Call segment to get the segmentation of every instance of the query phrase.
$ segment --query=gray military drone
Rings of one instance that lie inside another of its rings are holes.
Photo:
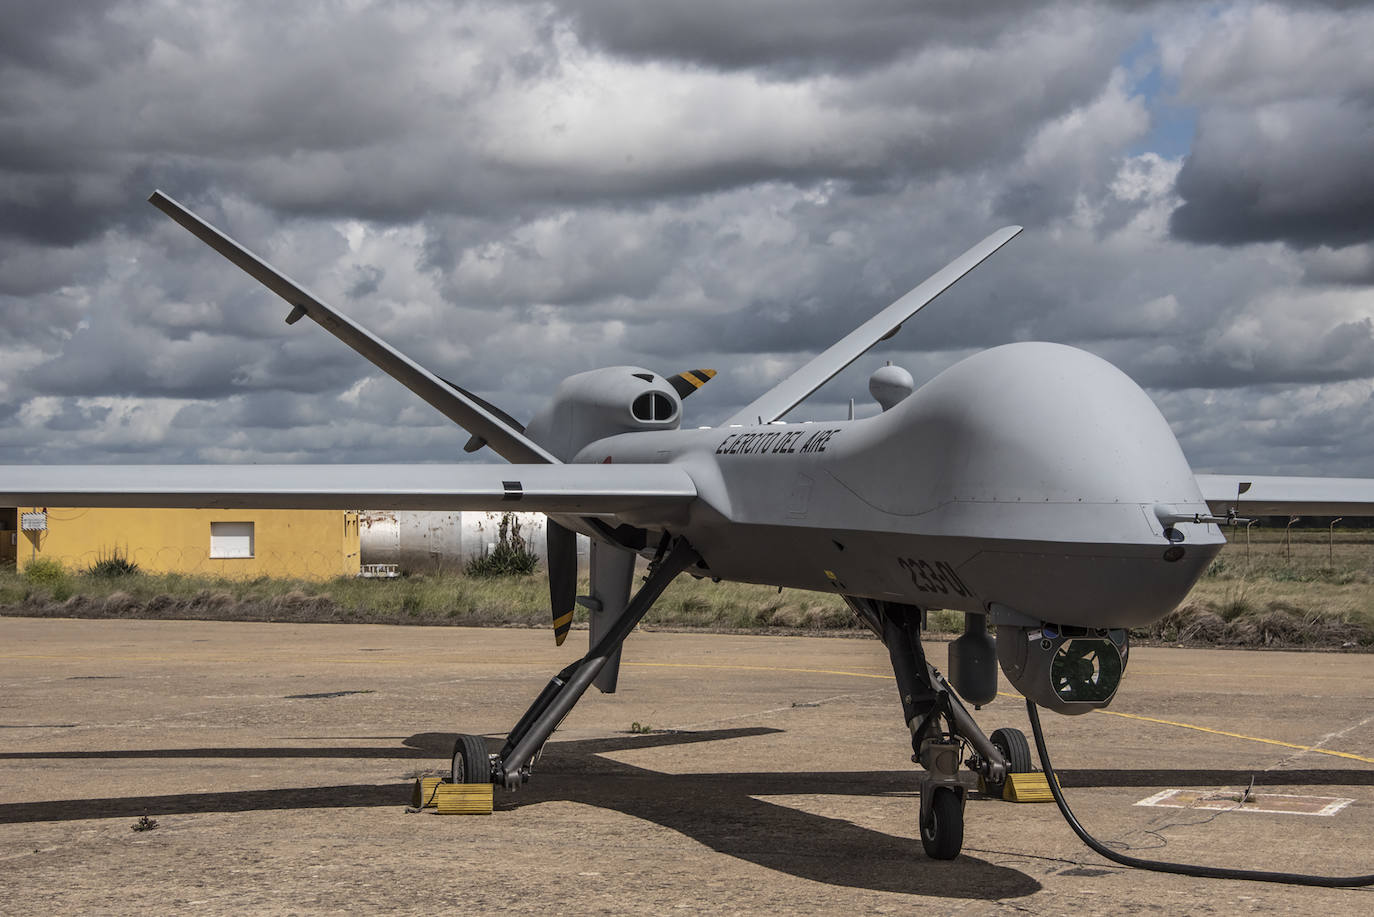
[[[820,423],[782,421],[788,412],[1020,232],[1020,226],[998,230],[716,427],[682,429],[682,402],[715,374],[709,369],[670,375],[630,365],[598,369],[564,379],[545,408],[525,426],[487,401],[418,365],[160,191],[151,203],[286,301],[288,324],[307,316],[471,433],[468,452],[488,446],[510,464],[367,465],[10,467],[0,470],[0,490],[9,504],[151,507],[473,509],[542,511],[548,514],[548,568],[555,639],[564,641],[578,600],[590,608],[590,651],[551,679],[493,755],[480,736],[459,736],[453,755],[452,780],[517,788],[530,779],[543,744],[590,686],[615,691],[622,644],[667,585],[679,574],[836,593],[884,643],[890,656],[915,759],[923,768],[919,833],[930,857],[953,859],[962,846],[966,766],[997,796],[1011,775],[1032,767],[1025,734],[1007,727],[985,735],[966,708],[995,698],[999,667],[1016,690],[1040,706],[1071,715],[1110,704],[1128,663],[1128,628],[1158,620],[1176,606],[1226,542],[1221,527],[1241,513],[1374,514],[1374,480],[1194,475],[1160,410],[1129,377],[1095,355],[1051,343],[1014,343],[974,354],[915,390],[909,374],[881,369],[869,384],[883,411],[872,417]],[[930,663],[921,643],[922,614],[931,607],[964,611],[965,630],[950,646],[946,675]],[[577,597],[576,533],[590,536],[590,595]],[[636,559],[650,559],[647,578],[632,595]]]

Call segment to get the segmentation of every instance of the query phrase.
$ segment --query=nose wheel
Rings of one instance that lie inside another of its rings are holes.
[[[925,853],[932,859],[949,860],[956,858],[962,847],[964,829],[963,806],[958,794],[948,787],[933,787],[933,796],[928,807],[922,807],[920,834]]]

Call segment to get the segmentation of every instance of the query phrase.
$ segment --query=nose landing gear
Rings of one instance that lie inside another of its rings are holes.
[[[1029,747],[1024,735],[1013,729],[999,729],[990,737],[985,735],[959,700],[945,678],[927,661],[920,640],[921,609],[911,605],[845,596],[851,607],[882,639],[889,652],[905,718],[912,735],[913,760],[925,769],[921,782],[920,834],[925,852],[934,859],[954,859],[961,850],[964,831],[964,808],[969,788],[959,780],[962,765],[981,776],[988,793],[1000,796],[1010,773],[1030,771]]]

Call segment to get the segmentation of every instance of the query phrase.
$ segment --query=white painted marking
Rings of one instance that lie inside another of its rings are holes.
[[[1332,817],[1356,800],[1350,798],[1328,797],[1253,792],[1254,804],[1243,804],[1237,801],[1243,790],[1213,792],[1176,788],[1162,791],[1137,802],[1135,806],[1182,808],[1194,808],[1215,810]],[[1288,805],[1283,808],[1266,807],[1266,802],[1270,806]]]
[[[1176,788],[1162,791],[1136,803],[1135,806],[1160,806],[1164,800],[1173,796],[1179,792]]]

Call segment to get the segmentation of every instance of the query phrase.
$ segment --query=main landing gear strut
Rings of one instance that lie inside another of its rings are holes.
[[[937,859],[955,859],[963,844],[963,813],[968,789],[958,779],[962,764],[979,774],[990,791],[997,792],[1005,783],[1009,773],[1030,769],[1025,737],[1016,730],[997,730],[990,738],[981,731],[943,676],[926,659],[920,640],[921,609],[916,606],[845,596],[852,609],[881,637],[889,652],[906,721],[912,736],[913,760],[926,769],[921,781],[920,835],[926,854]],[[650,568],[649,576],[615,623],[586,655],[554,676],[510,732],[499,754],[489,754],[481,736],[458,735],[453,754],[452,779],[454,783],[495,783],[514,790],[528,781],[544,744],[671,581],[701,559],[688,543],[679,537]]]
[[[452,779],[456,783],[495,783],[514,790],[530,779],[534,765],[544,744],[591,684],[606,663],[673,579],[698,561],[699,557],[685,540],[678,538],[650,569],[649,576],[610,630],[580,659],[564,669],[550,681],[513,728],[498,755],[488,754],[482,737],[459,735],[454,749]]]
[[[925,769],[920,786],[920,834],[925,853],[934,859],[954,859],[962,848],[964,807],[968,790],[958,779],[961,763],[980,775],[990,792],[1000,794],[1009,773],[1029,769],[1029,754],[1025,737],[1017,730],[999,729],[990,737],[983,733],[942,675],[926,659],[920,637],[922,609],[911,605],[845,596],[852,609],[881,637],[889,652],[906,723],[912,734],[913,760]],[[972,754],[964,759],[966,747]]]

